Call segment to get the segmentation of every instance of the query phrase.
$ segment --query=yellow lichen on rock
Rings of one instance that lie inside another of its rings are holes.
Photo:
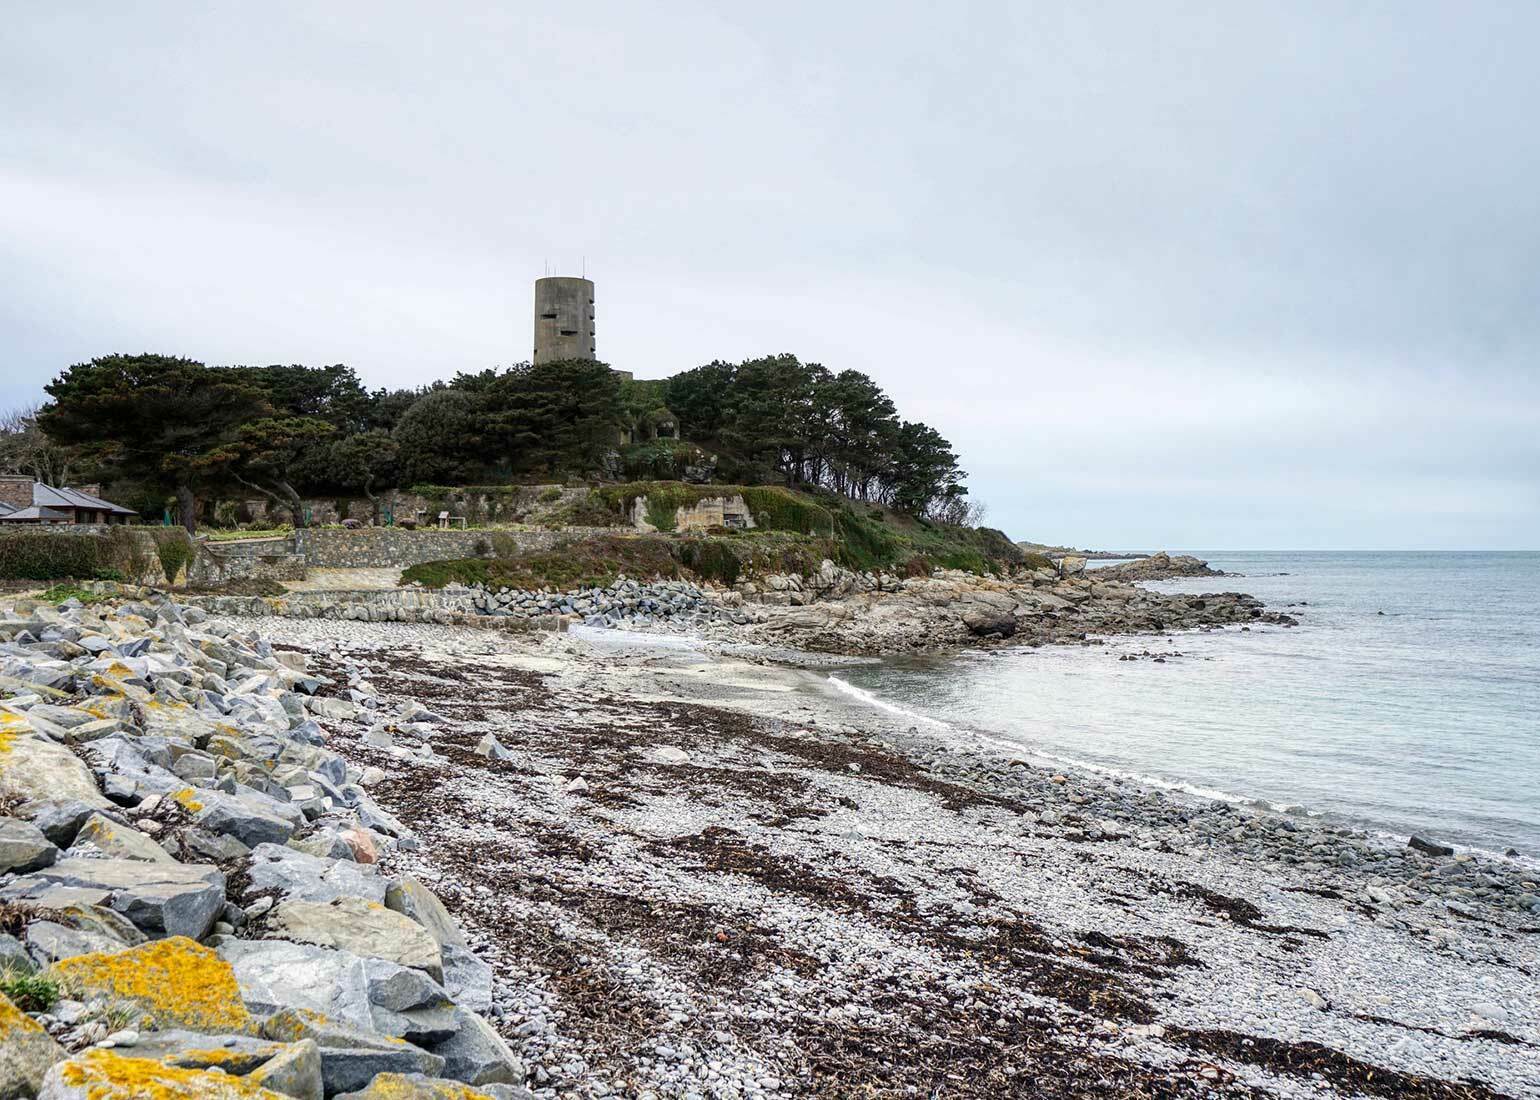
[[[56,1066],[49,1074],[49,1081],[57,1079],[61,1085],[83,1092],[85,1100],[285,1100],[281,1095],[248,1081],[222,1073],[172,1067],[156,1060],[124,1056],[111,1049],[94,1049]]]
[[[378,1073],[366,1088],[352,1095],[361,1100],[495,1100],[489,1094],[471,1086],[446,1080],[429,1080],[396,1073]]]
[[[256,1026],[244,1005],[232,968],[213,951],[185,937],[176,936],[113,953],[94,953],[63,959],[52,968],[60,980],[88,995],[103,995],[130,1003],[145,1014],[154,1028],[184,1028],[189,1030],[252,1033]]]
[[[4,993],[0,993],[0,1097],[19,1097],[36,1095],[50,1067],[66,1055],[41,1025],[14,1005]]]
[[[195,789],[191,787],[185,787],[172,792],[170,797],[181,806],[190,813],[198,813],[204,809],[204,804],[197,799]]]
[[[0,993],[0,1044],[8,1043],[15,1037],[33,1034],[46,1034],[45,1030],[31,1016],[17,1008],[4,993]]]

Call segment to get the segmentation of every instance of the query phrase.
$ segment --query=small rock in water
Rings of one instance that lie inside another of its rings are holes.
[[[1454,848],[1413,835],[1408,842],[1408,847],[1431,856],[1454,856]]]

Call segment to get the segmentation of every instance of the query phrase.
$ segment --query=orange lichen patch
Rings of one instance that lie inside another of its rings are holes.
[[[317,1030],[327,1027],[331,1022],[326,1015],[306,1008],[286,1007],[268,1017],[262,1026],[261,1033],[264,1038],[285,1043],[292,1043],[314,1037]],[[404,1039],[383,1034],[373,1035],[373,1041],[386,1044],[409,1045]]]
[[[380,1073],[375,1076],[367,1087],[357,1094],[360,1100],[494,1100],[489,1094],[473,1087],[456,1082],[435,1080],[415,1080],[405,1075],[394,1073]]]
[[[329,1019],[323,1014],[309,1009],[291,1007],[282,1009],[269,1018],[263,1026],[262,1033],[265,1038],[282,1042],[295,1042],[310,1036],[310,1027],[325,1026]]]
[[[256,1028],[242,1001],[232,968],[213,951],[186,937],[177,936],[118,952],[89,954],[63,959],[53,967],[59,979],[88,995],[104,995],[126,1001],[149,1016],[152,1027],[250,1033]]]
[[[204,809],[204,804],[196,798],[196,790],[190,786],[171,792],[170,797],[177,803],[190,813],[198,813]]]
[[[283,1100],[280,1094],[239,1078],[220,1073],[172,1067],[150,1059],[126,1057],[110,1049],[94,1049],[58,1066],[55,1072],[64,1086],[83,1090],[86,1100]]]
[[[8,712],[0,712],[0,754],[8,753],[11,749],[16,737],[23,733],[30,733],[31,727],[21,716]]]
[[[0,993],[0,1045],[8,1042],[17,1037],[36,1034],[46,1034],[43,1028],[31,1016],[17,1008],[4,993]]]
[[[161,1062],[169,1066],[192,1069],[215,1067],[234,1075],[243,1076],[273,1058],[284,1050],[284,1044],[274,1042],[269,1045],[244,1049],[228,1047],[184,1049],[162,1057]]]
[[[140,701],[148,701],[148,692],[137,686],[127,684],[116,678],[103,673],[97,673],[92,676],[91,683],[100,693],[108,695],[123,696]],[[123,669],[128,675],[133,675],[132,670]]]

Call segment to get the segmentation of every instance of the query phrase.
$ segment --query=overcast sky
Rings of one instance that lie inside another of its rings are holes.
[[[254,5],[76,3],[12,6],[0,50],[0,407],[31,403],[62,367],[105,353],[155,351],[222,363],[350,363],[373,386],[404,386],[529,357],[534,277],[587,271],[596,280],[599,357],[644,378],[709,362],[783,352],[876,377],[908,417],[929,421],[954,442],[993,521],[1018,538],[1133,548],[1538,548],[1540,534],[1540,5],[1532,3],[1126,3],[643,4],[265,3]]]

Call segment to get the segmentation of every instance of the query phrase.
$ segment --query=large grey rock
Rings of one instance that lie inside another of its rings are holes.
[[[95,805],[79,800],[45,799],[23,804],[17,812],[40,830],[52,843],[61,848],[69,847],[81,826],[98,809]]]
[[[386,1035],[416,1039],[439,1039],[454,1031],[453,1011],[441,987],[421,973],[381,959],[362,958],[349,952],[282,941],[233,940],[221,945],[218,952],[233,968],[245,1002],[255,1011],[270,1012],[286,1007],[307,1008],[336,1020]]]
[[[38,967],[21,941],[6,933],[0,933],[0,973],[8,972],[29,973],[34,972]]]
[[[68,732],[69,741],[76,744],[90,743],[119,733],[134,732],[127,724],[117,719],[108,718],[96,720],[71,728]]]
[[[184,935],[197,940],[206,935],[224,904],[224,876],[216,867],[119,859],[94,859],[68,858],[10,885],[23,885],[23,896],[33,896],[53,886],[76,887],[104,891],[112,908],[130,919],[138,928],[152,936]]]
[[[360,708],[356,704],[337,697],[316,697],[309,700],[308,705],[311,712],[321,717],[331,720],[350,720],[357,717]]]
[[[90,770],[83,761],[68,749],[24,730],[7,728],[0,731],[0,801],[13,798],[24,802],[49,799],[58,800],[78,800],[98,809],[106,809],[110,804],[100,791]]]
[[[99,720],[96,715],[79,708],[42,703],[37,703],[28,710],[28,721],[39,718],[68,730]]]
[[[196,825],[208,831],[231,836],[252,848],[262,844],[282,844],[288,840],[303,819],[296,809],[291,817],[278,810],[273,799],[259,800],[250,796],[237,796],[199,789],[193,796],[203,806],[194,817]]]
[[[59,850],[33,823],[13,818],[0,818],[0,873],[26,873],[53,864],[59,856]]]
[[[493,967],[475,954],[470,948],[451,943],[440,946],[444,972],[444,985],[452,1000],[458,1005],[479,1012],[489,1011],[493,1001]]]
[[[466,1100],[466,1090],[463,1084],[448,1078],[435,1078],[420,1074],[407,1074],[384,1073],[378,1076],[363,1089],[339,1095],[335,1100]]]
[[[298,1100],[324,1100],[325,1091],[320,1048],[312,1039],[305,1039],[290,1045],[246,1077],[250,1083]]]
[[[111,953],[121,950],[125,945],[112,937],[101,933],[68,927],[51,921],[34,921],[26,930],[28,945],[34,955],[46,964],[51,964],[65,958],[94,953]]]
[[[422,970],[436,981],[443,981],[443,963],[438,944],[425,928],[410,919],[379,904],[355,897],[339,897],[327,903],[288,899],[279,904],[272,915],[270,927],[274,935],[299,942],[340,949],[364,957],[384,959],[405,967]]]
[[[387,884],[373,866],[309,855],[280,845],[262,843],[253,850],[249,872],[252,891],[276,890],[292,899],[323,902],[349,896],[384,903]]]
[[[284,1008],[264,1021],[262,1032],[265,1037],[285,1042],[314,1041],[319,1048],[324,1090],[328,1096],[365,1087],[380,1073],[439,1075],[443,1068],[445,1059],[414,1046],[385,1038],[368,1029],[355,1027],[341,1021]]]
[[[221,945],[217,952],[231,965],[246,1005],[257,1012],[273,1012],[286,1008],[310,1009],[332,1019],[367,1029],[372,1027],[367,973],[362,959],[347,953],[309,945],[272,940],[232,940]]]
[[[39,1024],[17,1008],[4,994],[0,992],[0,1098],[22,1098],[37,1095],[51,1066],[66,1056],[64,1052]]]
[[[251,849],[236,838],[224,834],[207,832],[195,826],[187,828],[181,835],[181,841],[188,855],[194,858],[220,863],[243,859],[250,854]]]
[[[289,1044],[244,1034],[230,1033],[207,1033],[178,1029],[141,1032],[131,1049],[132,1057],[151,1059],[182,1068],[205,1069],[216,1065],[233,1076],[245,1076],[283,1052]]]
[[[437,895],[411,875],[403,875],[391,882],[384,898],[385,904],[391,909],[404,914],[423,926],[441,945],[452,944],[463,947],[468,945],[464,935]]]
[[[522,1084],[525,1077],[525,1067],[490,1024],[476,1013],[458,1007],[455,1011],[457,1029],[453,1035],[430,1048],[432,1052],[444,1058],[443,1076],[475,1085],[497,1082],[501,1083]]]
[[[100,813],[94,813],[81,827],[71,849],[88,843],[106,855],[117,858],[155,862],[173,862],[173,857],[147,835],[133,828],[111,820]]]

